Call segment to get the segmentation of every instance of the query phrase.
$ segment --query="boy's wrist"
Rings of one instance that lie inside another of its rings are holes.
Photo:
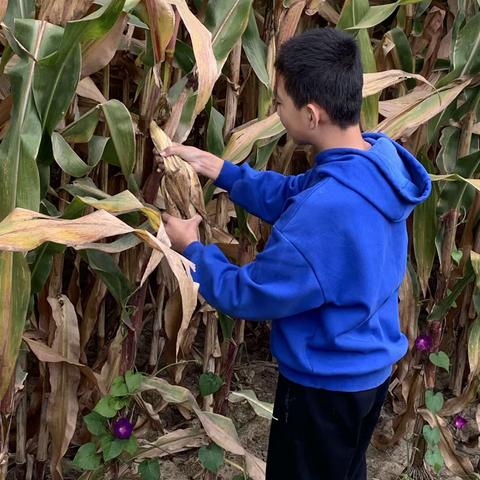
[[[214,181],[218,178],[223,167],[224,160],[214,155],[209,155],[201,160],[201,174]]]

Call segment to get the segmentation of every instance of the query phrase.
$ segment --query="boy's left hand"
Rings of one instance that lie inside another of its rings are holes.
[[[162,218],[167,234],[172,244],[172,248],[181,254],[190,243],[201,240],[200,239],[198,227],[202,220],[202,217],[198,214],[191,218],[192,219],[185,220],[163,213]]]

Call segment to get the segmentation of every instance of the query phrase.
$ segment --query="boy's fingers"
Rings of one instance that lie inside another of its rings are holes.
[[[162,213],[161,218],[162,216],[162,220],[165,224],[168,223],[168,222],[171,217],[172,216],[166,213]]]
[[[191,149],[191,147],[179,144],[173,144],[173,145],[166,148],[159,153],[163,157],[171,156],[176,155],[182,157]]]
[[[198,226],[202,221],[203,220],[201,216],[198,214],[197,214],[193,217],[192,218],[193,222]]]

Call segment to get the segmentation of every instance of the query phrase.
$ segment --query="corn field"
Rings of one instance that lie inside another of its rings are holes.
[[[198,146],[236,164],[246,162],[258,170],[272,169],[287,175],[300,173],[311,166],[315,152],[290,140],[274,110],[275,56],[280,44],[297,33],[312,28],[330,27],[349,31],[359,42],[364,70],[362,130],[385,132],[415,154],[430,173],[435,188],[428,200],[417,208],[408,223],[410,240],[408,271],[400,291],[399,306],[402,329],[409,339],[409,353],[395,366],[388,398],[394,413],[392,431],[377,431],[373,445],[382,450],[407,440],[410,448],[402,479],[428,479],[447,474],[466,479],[479,478],[480,418],[480,226],[480,2],[476,0],[370,0],[0,0],[1,34],[0,109],[0,479],[159,479],[163,460],[187,452],[198,458],[197,478],[216,479],[225,462],[236,469],[235,479],[264,479],[265,461],[241,443],[229,412],[232,401],[246,400],[260,416],[271,417],[271,405],[261,401],[264,392],[231,390],[234,369],[248,332],[268,338],[268,324],[249,324],[216,311],[204,301],[190,275],[190,262],[171,249],[160,215],[163,211],[185,219],[200,214],[202,242],[216,243],[233,262],[243,265],[253,260],[267,240],[270,227],[231,203],[226,193],[198,175],[181,159],[169,156],[159,169],[152,152],[175,142]],[[176,429],[164,429],[162,419],[172,411],[184,418]],[[470,438],[458,435],[467,420]]]

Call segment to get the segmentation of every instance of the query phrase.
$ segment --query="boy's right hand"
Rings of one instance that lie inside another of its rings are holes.
[[[217,179],[223,166],[224,162],[222,159],[210,153],[194,147],[177,144],[174,144],[159,152],[157,149],[154,149],[154,157],[157,164],[161,165],[163,162],[163,158],[168,156],[177,155],[185,161],[189,163],[196,173],[207,177],[214,181]]]

